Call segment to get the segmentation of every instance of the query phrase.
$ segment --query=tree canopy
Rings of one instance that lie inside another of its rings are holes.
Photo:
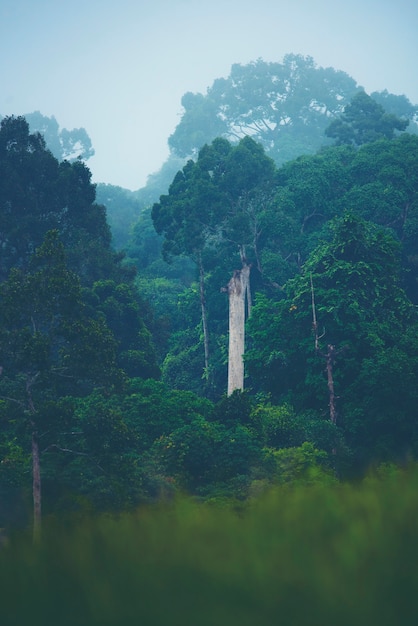
[[[326,143],[324,131],[329,122],[343,112],[344,107],[359,88],[354,80],[346,73],[329,68],[318,67],[312,58],[288,53],[281,62],[266,62],[260,59],[247,65],[233,64],[229,77],[216,79],[205,95],[186,93],[182,100],[184,111],[180,122],[169,139],[169,144],[174,153],[184,157],[194,156],[204,143],[210,143],[216,136],[222,136],[231,141],[236,141],[248,134],[261,143],[270,157],[279,165],[304,153],[313,153]]]
[[[94,151],[91,140],[87,132],[84,128],[77,128],[70,130],[60,127],[54,116],[48,117],[42,114],[38,111],[23,115],[28,123],[31,133],[40,133],[43,137],[47,147],[58,161],[67,160],[71,162],[80,159],[85,161],[94,155]]]
[[[132,287],[133,273],[122,265],[122,257],[113,251],[104,207],[95,203],[95,187],[91,182],[91,173],[81,161],[58,161],[46,147],[43,137],[38,133],[30,133],[27,121],[22,117],[9,117],[2,120],[0,131],[0,220],[1,224],[0,327],[0,420],[2,424],[0,447],[8,457],[11,442],[15,441],[17,464],[21,466],[31,457],[32,468],[35,529],[39,528],[41,511],[41,474],[50,482],[61,463],[52,461],[52,453],[73,456],[95,454],[74,446],[75,401],[95,391],[109,392],[121,388],[127,376],[160,377],[151,334],[146,325],[153,318]]]
[[[329,137],[336,140],[337,145],[342,144],[347,144],[360,145],[380,139],[391,139],[395,136],[395,132],[405,131],[409,123],[409,119],[405,118],[401,119],[392,113],[387,113],[382,105],[377,102],[371,97],[364,92],[358,92],[346,106],[342,115],[337,119],[332,121],[330,125],[325,129],[325,134]]]

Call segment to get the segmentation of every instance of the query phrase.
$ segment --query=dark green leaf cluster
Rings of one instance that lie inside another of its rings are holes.
[[[74,473],[83,472],[81,460],[91,456],[90,466],[99,463],[93,450],[79,439],[80,432],[74,420],[76,401],[96,391],[105,394],[121,388],[128,376],[159,377],[155,348],[148,325],[154,325],[152,313],[133,287],[133,272],[122,264],[122,256],[113,251],[104,207],[95,203],[95,191],[90,172],[80,160],[58,162],[46,146],[41,134],[31,134],[26,119],[10,117],[2,121],[0,131],[0,238],[0,418],[2,433],[0,440],[0,473],[10,488],[4,496],[11,501],[17,486],[11,476],[20,476],[20,493],[25,493],[30,483],[30,473],[22,474],[21,468],[26,467],[32,451],[32,461],[40,454],[47,501],[51,489],[78,491]],[[74,480],[73,486],[63,479],[67,472]]]
[[[282,435],[264,440],[264,449],[273,443],[273,450],[302,445],[306,441],[328,453],[342,473],[361,472],[372,464],[390,460],[404,462],[417,455],[416,402],[418,346],[416,342],[418,290],[417,253],[416,244],[418,145],[415,135],[394,133],[402,128],[364,93],[352,100],[350,124],[362,126],[360,100],[365,98],[365,129],[362,141],[328,148],[269,170],[262,151],[247,165],[245,149],[255,141],[248,138],[229,148],[222,138],[201,149],[196,161],[187,163],[188,180],[196,182],[203,166],[208,173],[208,207],[215,186],[223,207],[215,213],[200,257],[206,267],[205,292],[213,348],[211,357],[212,379],[212,398],[219,398],[226,377],[226,307],[220,305],[219,292],[238,263],[237,250],[244,247],[252,264],[252,288],[255,304],[248,325],[246,356],[247,388],[279,406],[289,405],[294,412],[290,436]],[[163,371],[167,384],[208,394],[202,382],[203,344],[196,317],[191,326],[172,335]],[[203,205],[193,186],[176,187],[185,181],[181,173],[163,203],[172,213],[165,213],[155,204],[153,217],[168,219],[169,229],[160,231],[168,242],[183,230],[183,199]],[[336,428],[330,422],[330,371],[338,417]],[[187,213],[197,229],[200,222],[199,212]],[[188,295],[198,297],[198,289],[193,285]],[[314,311],[318,322],[315,333],[312,325]],[[266,176],[257,179],[257,165]],[[176,252],[191,255],[186,246]]]
[[[345,107],[343,115],[331,123],[325,131],[326,136],[336,140],[336,145],[347,144],[360,145],[382,139],[390,139],[394,138],[396,132],[404,131],[407,127],[409,123],[409,119],[402,119],[391,113],[387,113],[382,105],[377,102],[371,97],[364,92],[358,92],[351,100],[349,104]]]
[[[405,459],[415,454],[418,441],[415,415],[418,347],[415,337],[418,327],[416,311],[401,286],[399,244],[388,232],[349,213],[331,223],[331,239],[311,252],[301,274],[287,282],[284,300],[274,303],[266,299],[258,299],[250,324],[251,346],[246,359],[253,382],[280,403],[284,398],[302,412],[313,408],[325,417],[328,405],[325,360],[330,345],[337,347],[334,381],[337,390],[339,411],[338,426],[354,455],[353,468],[363,469],[373,461]],[[315,311],[318,327],[313,329],[313,294],[315,301]],[[315,331],[319,339],[319,348],[315,349]]]

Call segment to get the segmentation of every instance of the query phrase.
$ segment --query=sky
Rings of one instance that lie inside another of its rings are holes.
[[[310,55],[318,65],[345,71],[369,93],[386,89],[393,94],[405,94],[413,104],[418,104],[418,2],[413,0],[72,0],[0,0],[0,115],[20,115],[37,111],[47,116],[54,116],[61,127],[69,129],[84,127],[92,140],[96,155],[87,162],[94,181],[136,190],[144,186],[149,175],[158,171],[168,156],[168,140],[181,118],[181,98],[187,92],[205,93],[216,78],[227,77],[233,63],[247,64],[260,58],[268,62],[281,62],[286,53]]]

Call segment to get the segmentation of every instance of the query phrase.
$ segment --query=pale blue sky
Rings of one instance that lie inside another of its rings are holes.
[[[251,0],[35,0],[0,0],[0,115],[23,114],[38,110],[45,115],[54,115],[61,126],[68,128],[84,127],[91,137],[96,154],[88,163],[94,180],[136,189],[144,185],[148,175],[158,170],[168,154],[167,140],[180,119],[182,95],[188,91],[204,93],[216,78],[228,75],[233,63],[247,63],[261,57],[267,61],[281,61],[286,52],[310,55],[320,65],[346,71],[368,92],[386,89],[393,93],[406,95],[414,104],[418,103],[418,3],[414,0]]]

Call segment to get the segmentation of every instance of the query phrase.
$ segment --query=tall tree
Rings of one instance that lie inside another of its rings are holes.
[[[77,128],[70,130],[64,128],[60,128],[58,123],[54,116],[48,117],[43,115],[38,111],[24,115],[32,133],[40,133],[44,138],[47,147],[59,162],[63,160],[73,161],[80,159],[84,161],[92,157],[95,152],[92,146],[91,139],[84,128]]]
[[[88,381],[99,380],[110,385],[115,384],[120,376],[115,365],[116,345],[113,337],[103,323],[85,316],[78,277],[67,268],[63,244],[59,240],[57,231],[50,231],[31,259],[28,270],[13,269],[8,279],[0,285],[0,299],[1,367],[0,394],[4,402],[18,407],[11,414],[22,423],[22,430],[30,429],[34,514],[34,536],[39,536],[41,519],[41,460],[40,438],[43,430],[49,433],[43,440],[44,444],[58,434],[59,418],[54,422],[50,407],[61,395],[74,392],[80,384],[84,388]]]
[[[418,327],[416,313],[400,284],[400,245],[389,232],[349,212],[332,222],[328,239],[312,252],[303,268],[303,273],[286,284],[286,298],[274,303],[261,299],[256,306],[257,314],[252,317],[250,325],[252,348],[246,357],[253,384],[271,393],[276,401],[290,400],[298,411],[315,410],[319,416],[323,414],[334,415],[330,401],[338,399],[338,424],[351,448],[358,469],[364,469],[370,462],[399,458],[416,449],[417,435],[413,408],[416,396],[416,373],[412,374],[410,362],[416,363],[418,346],[414,338]],[[315,287],[316,318],[312,330],[312,299],[311,276]],[[332,391],[330,384],[327,358],[332,359]],[[311,339],[316,330],[322,338],[319,343]],[[401,377],[405,376],[401,397],[398,392]],[[332,347],[321,351],[321,344]],[[345,351],[337,357],[336,349]],[[384,361],[388,370],[384,375]],[[391,430],[394,440],[388,438]]]
[[[122,265],[122,257],[113,251],[104,207],[95,203],[95,187],[91,181],[91,173],[81,161],[59,163],[48,149],[40,133],[32,134],[24,117],[2,119],[0,130],[0,362],[3,371],[0,377],[1,421],[20,425],[7,430],[14,433],[22,451],[31,445],[35,522],[35,532],[39,527],[41,508],[41,454],[44,449],[69,450],[73,447],[64,441],[66,433],[71,433],[71,413],[63,398],[88,394],[94,387],[111,389],[127,375],[159,377],[152,339],[146,323],[145,305],[134,294],[132,284],[133,272]]]
[[[205,298],[205,272],[202,254],[212,234],[212,227],[214,223],[213,212],[216,208],[216,191],[211,179],[211,175],[200,168],[193,161],[189,161],[183,169],[177,173],[169,189],[169,193],[160,197],[160,202],[153,205],[152,217],[157,233],[164,235],[163,252],[164,257],[167,261],[174,255],[186,254],[196,263],[199,275],[199,287],[204,343],[204,367],[207,374],[209,373],[209,339]],[[229,150],[230,146],[226,142],[219,147],[224,150]]]
[[[235,390],[244,390],[244,369],[245,335],[246,305],[249,288],[250,267],[244,260],[242,269],[234,271],[234,275],[230,280],[228,284],[229,308],[229,339],[228,362],[228,395],[231,395]]]
[[[210,143],[216,136],[223,136],[234,143],[248,134],[261,143],[278,165],[305,153],[313,153],[326,143],[324,131],[330,120],[342,113],[343,109],[358,88],[355,81],[345,73],[331,68],[318,67],[312,58],[289,54],[280,62],[269,63],[260,59],[247,65],[233,64],[229,77],[216,79],[205,95],[199,94],[186,94],[182,101],[184,111],[180,122],[169,140],[170,150],[183,157],[193,157],[204,143]]]
[[[223,236],[227,246],[238,251],[241,267],[234,271],[227,288],[229,299],[229,342],[228,365],[228,394],[232,394],[236,389],[244,390],[244,363],[246,307],[250,316],[252,302],[250,277],[252,262],[256,264],[258,269],[262,274],[261,257],[259,247],[259,240],[270,203],[275,171],[273,161],[265,155],[262,146],[249,137],[244,137],[231,152],[225,171],[218,183],[224,194],[228,209],[222,227]]]
[[[46,147],[44,139],[39,133],[30,133],[27,121],[22,117],[10,117],[2,119],[0,130],[0,279],[6,278],[11,267],[26,268],[34,251],[42,242],[47,230],[58,229],[67,251],[69,265],[81,278],[84,285],[105,277],[121,280],[133,274],[127,268],[123,268],[120,262],[122,257],[114,252],[111,246],[111,234],[106,219],[106,209],[95,202],[95,186],[91,181],[91,173],[85,164],[80,161],[59,163]]]
[[[409,123],[409,119],[403,118],[402,119],[391,113],[387,113],[382,105],[378,104],[373,98],[367,95],[364,91],[360,91],[351,99],[350,103],[345,106],[343,114],[337,119],[332,121],[325,131],[326,136],[336,140],[336,144],[351,144],[356,146],[375,141],[382,138],[391,139],[395,136],[395,132],[405,131]]]
[[[265,155],[263,148],[252,139],[246,136],[235,148],[225,139],[216,139],[211,145],[203,147],[196,162],[190,161],[175,178],[170,188],[168,196],[162,196],[159,203],[153,206],[153,219],[157,231],[165,236],[163,248],[166,255],[183,253],[193,257],[198,266],[205,351],[205,367],[209,367],[209,338],[205,298],[204,258],[213,250],[235,263],[239,257],[239,274],[235,272],[235,278],[247,276],[237,301],[243,296],[244,300],[250,297],[249,270],[252,261],[248,259],[249,250],[257,263],[260,228],[260,215],[266,208],[275,171],[273,161]],[[231,299],[239,292],[229,289]],[[241,315],[239,325],[245,320]]]

